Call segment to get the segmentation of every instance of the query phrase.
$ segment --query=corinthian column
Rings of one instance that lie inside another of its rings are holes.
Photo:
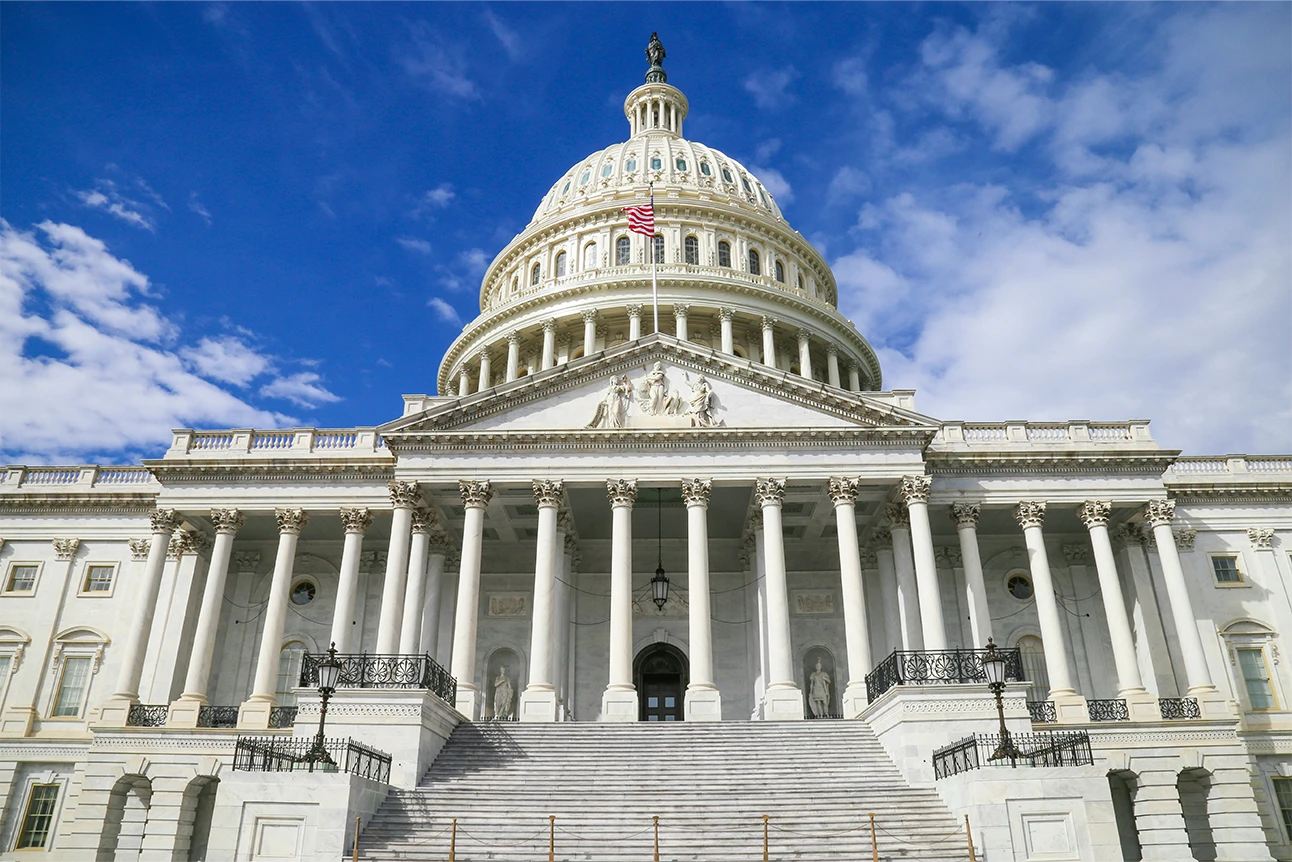
[[[424,616],[427,557],[431,529],[436,523],[435,513],[427,509],[419,508],[412,511],[408,574],[405,589],[398,650],[400,654],[416,654],[420,652],[421,632]]]
[[[145,654],[156,609],[156,604],[171,538],[181,521],[174,509],[158,509],[150,513],[152,535],[138,595],[121,658],[121,667],[114,699],[129,702],[137,702]],[[120,724],[124,725],[124,717]]]
[[[687,341],[689,336],[688,325],[688,319],[689,305],[685,303],[674,303],[673,308],[673,312],[675,319],[675,334],[678,339],[683,342]]]
[[[799,353],[800,376],[810,379],[812,378],[812,371],[810,349],[810,334],[808,330],[804,329],[799,329],[796,334]]]
[[[856,479],[834,477],[829,480],[829,493],[835,508],[849,677],[843,697],[844,719],[857,718],[868,705],[864,678],[871,668],[871,658],[859,544],[857,536],[855,506],[858,484]]]
[[[762,532],[764,541],[768,608],[768,649],[769,677],[764,718],[768,720],[795,720],[804,718],[804,704],[793,667],[786,566],[781,512],[786,480],[757,479],[755,497],[762,511]]]
[[[507,354],[505,374],[505,382],[511,382],[517,379],[519,371],[519,350],[520,334],[517,330],[507,334]]]
[[[378,654],[393,654],[398,652],[403,609],[404,590],[408,567],[413,509],[419,501],[418,482],[390,481],[388,485],[393,513],[379,621],[376,650]]]
[[[459,581],[456,605],[451,662],[451,674],[457,681],[457,710],[471,720],[475,720],[481,700],[475,684],[475,664],[484,514],[492,493],[489,481],[458,481],[465,511],[462,539]]]
[[[558,510],[564,498],[563,482],[533,480],[532,485],[538,512],[538,521],[532,614],[529,681],[520,698],[520,721],[556,721],[557,699],[553,676],[553,625],[555,614],[555,593],[558,561],[563,550],[557,542]]]
[[[777,319],[763,315],[761,319],[762,343],[762,360],[764,364],[774,368],[777,366],[776,359],[775,338],[774,329]]]
[[[638,716],[638,699],[632,676],[632,546],[631,515],[637,492],[637,481],[620,479],[607,481],[607,494],[612,510],[611,588],[609,680],[603,696],[602,721],[636,721]]]
[[[434,532],[429,537],[428,548],[429,554],[427,567],[426,592],[424,602],[423,623],[418,652],[430,655],[438,661],[442,660],[439,653],[440,618],[446,561],[452,546],[447,536],[442,532]]]
[[[900,504],[890,503],[884,507],[891,535],[892,554],[894,563],[899,621],[902,642],[901,650],[918,651],[925,648],[921,628],[920,612],[914,565],[911,547],[911,536],[908,510]]]
[[[555,365],[555,334],[557,323],[554,318],[549,318],[542,321],[542,329],[543,333],[542,348],[540,363],[540,370],[547,370]]]
[[[720,348],[723,353],[732,354],[734,346],[733,321],[734,317],[734,310],[729,308],[719,308],[720,332]]]
[[[982,648],[992,636],[991,617],[987,602],[982,565],[976,532],[980,511],[980,503],[954,503],[951,508],[951,516],[957,529],[965,579],[967,605],[969,611],[972,648]]]
[[[295,557],[300,533],[309,519],[303,509],[278,509],[275,514],[280,534],[268,601],[264,614],[265,621],[256,662],[256,670],[252,693],[240,710],[239,728],[268,728],[270,709],[275,703],[278,670]]]
[[[1188,685],[1188,695],[1194,697],[1210,695],[1216,691],[1207,664],[1202,641],[1188,592],[1187,583],[1180,563],[1175,538],[1171,528],[1175,506],[1174,500],[1151,500],[1146,504],[1145,517],[1151,526],[1163,572],[1163,576],[1171,609],[1173,622],[1180,643]]]
[[[688,594],[690,601],[689,612],[690,678],[684,699],[684,716],[686,721],[716,721],[721,719],[721,698],[714,681],[712,650],[707,515],[712,486],[711,480],[693,479],[681,482],[682,495],[687,508],[688,534]]]
[[[191,702],[197,706],[207,703],[207,689],[230,559],[234,537],[245,521],[244,515],[237,509],[211,509],[211,519],[217,529],[196,629],[193,639],[184,691],[179,700]],[[191,712],[193,720],[192,726],[196,726],[198,709],[185,710],[186,717]]]
[[[354,628],[359,576],[364,535],[372,522],[372,516],[368,508],[341,508],[340,513],[345,533],[341,560],[337,598],[330,638],[340,654],[355,652],[356,640]]]
[[[633,341],[641,338],[641,324],[642,304],[631,304],[626,307],[629,320],[629,331],[628,340]]]
[[[942,651],[947,649],[946,633],[943,620],[941,598],[927,505],[932,480],[926,476],[904,476],[900,488],[908,510],[924,647],[927,651]]]

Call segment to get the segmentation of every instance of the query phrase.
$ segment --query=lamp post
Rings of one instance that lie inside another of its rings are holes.
[[[662,490],[657,488],[657,568],[651,582],[653,601],[661,611],[663,607],[667,602],[670,582],[662,565]]]
[[[1021,756],[1021,752],[1015,747],[1005,721],[1003,709],[1003,692],[1005,688],[1007,657],[997,649],[993,639],[989,637],[986,647],[986,654],[982,657],[981,662],[988,684],[989,690],[994,694],[999,718],[1000,743],[988,760],[993,761],[1007,758],[1012,761]]]
[[[313,772],[315,765],[336,767],[335,763],[326,750],[324,733],[328,700],[339,682],[342,666],[336,657],[335,641],[331,643],[325,659],[317,665],[318,679],[318,690],[321,697],[320,718],[318,731],[312,746],[303,759],[309,764],[309,771]]]

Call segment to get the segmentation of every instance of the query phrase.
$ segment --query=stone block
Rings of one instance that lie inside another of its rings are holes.
[[[608,722],[634,722],[638,720],[639,711],[638,696],[636,690],[615,690],[609,689],[604,692],[602,700],[601,720]]]
[[[805,710],[802,692],[795,687],[786,687],[770,686],[766,693],[764,719],[772,721],[795,720],[804,720]]]
[[[687,688],[684,697],[684,719],[689,722],[700,721],[721,721],[721,696],[717,688]]]
[[[521,693],[519,708],[519,721],[524,722],[555,722],[557,718],[557,696],[554,689],[539,690],[528,688]]]

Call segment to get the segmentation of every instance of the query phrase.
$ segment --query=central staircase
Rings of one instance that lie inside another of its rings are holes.
[[[805,722],[462,724],[454,732],[416,790],[393,790],[362,833],[359,858],[371,860],[448,860],[453,817],[457,819],[456,861],[542,862],[549,857],[549,815],[555,815],[555,860],[653,860],[655,814],[659,817],[659,860],[707,862],[756,862],[762,860],[765,813],[770,860],[871,862],[870,812],[875,815],[879,859],[963,862],[969,858],[964,830],[933,790],[912,788],[904,780],[866,724],[860,721]]]

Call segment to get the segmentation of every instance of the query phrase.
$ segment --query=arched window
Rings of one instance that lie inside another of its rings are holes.
[[[567,253],[563,251],[557,254],[555,265],[555,275],[559,278],[565,276],[567,272]]]
[[[732,266],[731,255],[731,247],[729,242],[723,240],[718,243],[718,262],[719,266],[730,268]]]
[[[584,253],[583,268],[586,270],[594,269],[598,267],[597,242],[590,242],[585,246]]]
[[[664,239],[661,235],[656,235],[651,238],[654,262],[658,264],[664,263]]]
[[[299,641],[292,641],[284,645],[281,652],[276,684],[275,701],[278,706],[295,706],[296,698],[293,691],[299,685],[301,668],[303,661],[303,657],[307,651],[305,644]]]
[[[804,281],[802,275],[798,273],[797,278],[797,286],[799,291],[804,291]]]
[[[698,238],[692,235],[688,235],[684,241],[685,263],[693,265],[698,265],[699,261],[699,247]]]
[[[777,282],[784,283],[785,279],[784,267],[782,261],[776,259],[774,266],[775,279]]]
[[[761,263],[760,256],[757,250],[750,248],[748,255],[748,260],[749,272],[754,275],[761,275]]]
[[[514,276],[512,280],[511,287],[511,291],[513,295],[518,292],[519,285],[518,276]]]
[[[659,109],[655,108],[652,113],[653,117],[653,127],[658,128],[660,124],[660,116]]]
[[[569,189],[570,189],[571,181],[567,180],[564,185],[561,192],[562,196],[568,193]]]
[[[629,237],[625,236],[621,236],[616,242],[616,265],[620,266],[627,265],[631,262],[631,245]]]
[[[531,285],[538,285],[541,277],[541,263],[535,263],[532,268],[531,273]]]

